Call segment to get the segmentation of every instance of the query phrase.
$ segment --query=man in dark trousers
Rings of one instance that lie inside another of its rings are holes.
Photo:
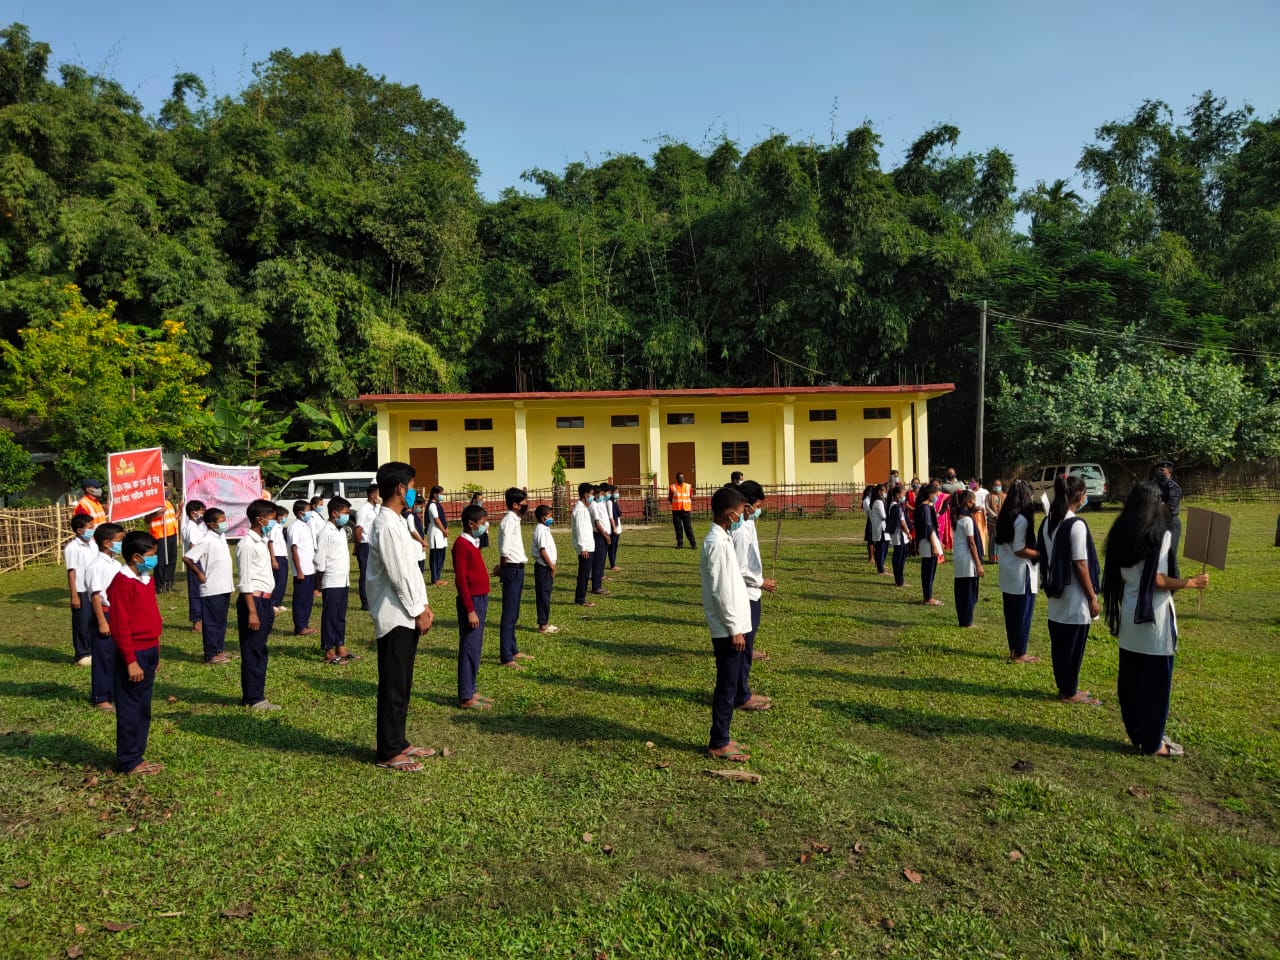
[[[1174,464],[1166,459],[1155,466],[1154,479],[1161,492],[1161,498],[1168,508],[1171,516],[1171,544],[1168,565],[1168,575],[1172,578],[1179,578],[1178,550],[1181,533],[1180,506],[1182,495],[1181,487],[1173,478]]]
[[[690,549],[697,549],[691,521],[693,486],[686,482],[684,473],[678,472],[674,483],[669,485],[669,492],[668,496],[676,539],[677,550],[683,545],[682,541],[686,538]]]

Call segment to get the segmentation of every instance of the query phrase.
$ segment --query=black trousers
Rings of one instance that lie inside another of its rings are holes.
[[[594,549],[592,556],[591,588],[593,593],[600,593],[603,588],[603,581],[605,566],[608,556],[608,547],[602,534],[594,532]]]
[[[1026,575],[1028,587],[1023,594],[1002,593],[1002,600],[1007,641],[1011,658],[1023,657],[1028,651],[1029,635],[1035,603],[1036,595],[1029,591],[1029,571]]]
[[[1066,624],[1048,620],[1048,628],[1051,644],[1052,659],[1054,676],[1060,697],[1067,698],[1074,696],[1078,692],[1079,674],[1091,624]]]
[[[739,679],[735,701],[735,705],[742,705],[751,699],[752,693],[749,682],[749,678],[753,660],[754,643],[759,626],[762,605],[760,600],[749,600],[751,615],[752,628],[749,634],[745,635],[746,648],[740,658],[740,668]]]
[[[611,570],[617,567],[616,561],[620,538],[620,533],[614,532],[611,536],[610,542],[608,546],[608,564]]]
[[[908,547],[904,544],[900,544],[893,547],[892,558],[892,565],[895,584],[899,586],[903,586],[905,582],[905,565]]]
[[[538,627],[547,626],[550,622],[551,599],[554,581],[554,577],[550,568],[542,564],[535,563],[534,569],[535,575],[535,595]]]
[[[117,657],[114,665],[112,694],[116,710],[116,750],[119,769],[128,771],[139,765],[143,760],[148,740],[154,679],[159,660],[159,646],[136,651],[136,661],[143,671],[143,679],[135,683],[128,677],[128,668],[123,656]]]
[[[499,578],[502,585],[502,606],[500,624],[500,662],[504,664],[512,661],[519,651],[516,636],[516,631],[525,576],[525,568],[523,564],[502,563],[499,572]]]
[[[1168,575],[1173,578],[1181,578],[1178,557],[1178,550],[1182,529],[1181,518],[1175,515],[1172,519],[1170,528],[1171,536],[1171,544],[1168,559]]]
[[[926,601],[933,599],[933,588],[937,567],[937,557],[921,557],[921,582],[923,598]]]
[[[265,699],[265,684],[268,662],[268,638],[274,622],[274,608],[269,597],[256,597],[240,594],[237,604],[237,623],[241,653],[240,666],[242,693],[242,705],[252,705]],[[259,621],[259,627],[256,631],[249,627],[249,603],[254,605]]]
[[[455,600],[458,619],[459,635],[457,686],[459,703],[465,703],[476,694],[478,669],[481,662],[483,635],[487,617],[489,594],[470,597],[479,622],[475,628],[470,627],[466,608],[460,597]]]
[[[377,639],[378,661],[376,756],[378,762],[384,762],[396,756],[409,747],[405,731],[415,660],[420,634],[416,627],[398,627]]]
[[[178,552],[178,538],[176,534],[161,538],[158,542],[158,555],[160,559],[156,571],[156,582],[158,591],[167,592],[173,588],[175,581]]]
[[[580,605],[586,603],[588,586],[593,565],[592,555],[588,554],[586,558],[579,554],[577,560],[577,575],[575,593],[575,603]]]
[[[874,543],[874,559],[877,573],[884,573],[885,569],[885,564],[889,545],[889,541],[882,539]]]
[[[92,655],[93,643],[93,636],[96,629],[94,625],[94,615],[91,602],[91,593],[87,592],[78,592],[79,608],[72,608],[71,614],[72,628],[72,640],[74,657],[78,660]]]
[[[1131,742],[1144,754],[1155,754],[1162,745],[1170,701],[1174,656],[1144,654],[1119,648],[1118,698],[1123,722]]]
[[[367,587],[367,571],[369,551],[368,542],[355,544],[355,555],[359,570],[358,585],[358,591],[362,610],[368,610]]]
[[[716,667],[716,678],[712,704],[712,720],[709,738],[709,748],[716,749],[726,746],[730,741],[730,727],[742,671],[741,659],[747,654],[733,650],[731,637],[712,638]]]
[[[273,571],[274,583],[275,585],[272,594],[273,607],[279,607],[283,606],[290,578],[289,562],[286,556],[275,555],[277,566]]]
[[[193,623],[202,620],[202,599],[200,593],[200,584],[195,571],[186,567],[186,580],[188,603],[188,620]],[[202,566],[198,562],[196,565],[203,574]]]
[[[697,548],[691,521],[691,511],[679,510],[672,510],[672,519],[675,532],[677,549],[682,546],[682,537],[687,537],[690,547]]]
[[[317,576],[313,573],[301,578],[293,577],[292,616],[294,632],[297,633],[309,626],[314,604],[315,577]]]
[[[429,550],[430,583],[434,584],[441,579],[445,563],[447,548],[433,548]]]
[[[978,577],[956,577],[954,581],[953,591],[959,627],[968,627],[972,625],[978,597]]]
[[[106,702],[112,702],[114,681],[114,664],[118,654],[111,633],[100,634],[95,625],[92,649],[91,682],[91,702],[95,704]]]
[[[202,598],[203,615],[202,638],[204,657],[206,661],[225,651],[225,638],[228,626],[231,594],[206,596]]]
[[[328,651],[344,646],[349,596],[349,587],[322,588],[321,643],[323,650]]]

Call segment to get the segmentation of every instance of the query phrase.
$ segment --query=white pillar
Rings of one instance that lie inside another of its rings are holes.
[[[660,414],[660,402],[656,398],[651,400],[649,411],[648,436],[648,471],[654,475],[654,482],[656,489],[663,490],[667,487],[662,475],[663,466],[661,425]]]
[[[785,484],[796,484],[795,419],[795,395],[784,397],[782,412],[782,473],[781,482]]]
[[[515,487],[529,488],[528,469],[528,449],[526,425],[526,411],[522,401],[516,401],[514,405],[514,431]]]
[[[378,466],[394,459],[392,455],[391,416],[389,412],[385,407],[379,406],[376,410],[377,448]]]

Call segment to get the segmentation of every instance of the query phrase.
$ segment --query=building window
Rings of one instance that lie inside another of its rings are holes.
[[[464,429],[467,431],[478,431],[493,430],[493,422],[492,418],[468,418],[464,420]]]
[[[836,409],[811,409],[809,412],[809,422],[836,421]]]
[[[611,427],[639,427],[639,415],[613,415],[611,418]]]
[[[562,445],[557,447],[557,455],[564,460],[566,469],[585,469],[585,447],[581,445]]]
[[[869,407],[863,409],[863,420],[891,419],[891,409],[887,407],[879,407],[873,408]]]
[[[749,442],[741,441],[739,442],[722,442],[722,465],[749,465]]]
[[[409,422],[409,432],[434,432],[438,430],[438,421],[435,419],[411,419]]]
[[[466,447],[465,452],[466,471],[470,472],[479,471],[494,471],[494,447]]]
[[[833,463],[838,462],[837,443],[836,439],[816,439],[810,441],[810,462],[815,463]]]
[[[744,424],[749,422],[749,411],[722,411],[720,415],[720,422],[723,424]]]
[[[695,417],[693,413],[668,413],[666,419],[667,425],[693,425],[695,422]]]
[[[580,416],[575,417],[556,417],[556,427],[565,429],[572,428],[584,428],[584,418]]]

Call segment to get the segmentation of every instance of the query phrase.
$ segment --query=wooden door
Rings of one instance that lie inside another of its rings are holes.
[[[891,469],[892,457],[892,442],[890,438],[864,439],[864,472],[863,485],[869,485],[883,483],[887,480]]]
[[[691,442],[669,442],[667,448],[667,460],[669,484],[673,484],[677,473],[683,473],[687,482],[696,487],[696,471],[695,444]]]
[[[612,447],[612,471],[613,483],[624,486],[639,486],[641,481],[640,474],[640,444],[624,444],[614,443]]]
[[[409,448],[409,462],[416,472],[415,481],[417,489],[421,491],[420,498],[425,499],[427,494],[433,486],[437,485],[439,481],[437,448]]]

